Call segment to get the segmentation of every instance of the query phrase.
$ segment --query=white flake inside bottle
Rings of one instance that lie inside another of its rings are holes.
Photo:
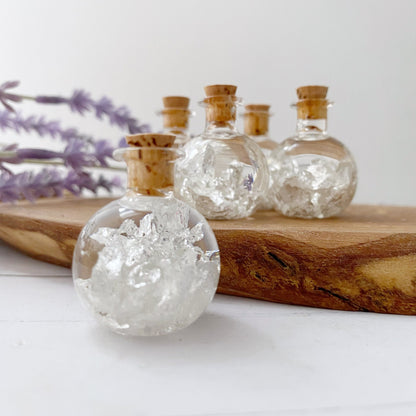
[[[115,150],[115,159],[126,161],[128,172],[128,188],[124,196],[110,203],[94,214],[82,230],[75,248],[73,260],[73,277],[76,290],[82,302],[91,311],[98,321],[117,333],[131,335],[162,335],[187,327],[201,315],[213,298],[218,284],[220,265],[218,245],[212,230],[203,216],[185,203],[176,199],[173,195],[174,163],[181,155],[181,150],[172,147],[176,136],[157,134],[141,134],[126,137],[130,147]]]

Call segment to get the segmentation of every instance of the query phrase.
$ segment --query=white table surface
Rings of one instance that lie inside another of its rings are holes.
[[[69,270],[33,260],[0,242],[0,415],[229,415],[378,415],[416,415],[416,317],[344,312],[275,304],[241,298],[217,295],[205,314],[195,324],[179,333],[157,338],[126,338],[113,334],[98,326],[83,309],[75,295]]]

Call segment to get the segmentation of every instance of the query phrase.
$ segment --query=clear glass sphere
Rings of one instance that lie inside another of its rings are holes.
[[[355,193],[357,182],[357,171],[355,162],[349,150],[339,141],[331,137],[311,134],[289,138],[279,145],[270,155],[271,161],[269,165],[270,169],[272,186],[271,193],[274,200],[274,208],[285,216],[304,218],[324,218],[338,215],[349,205]]]
[[[73,261],[73,277],[76,290],[83,303],[101,323],[118,333],[132,335],[161,335],[187,327],[201,315],[213,298],[218,284],[220,265],[218,246],[214,234],[203,216],[183,202],[171,197],[145,196],[130,191],[123,197],[105,206],[90,219],[83,229],[76,244]]]
[[[216,129],[211,133],[205,133],[193,139],[184,146],[185,157],[177,162],[175,174],[175,194],[202,213],[207,219],[234,219],[248,217],[255,210],[258,198],[267,190],[269,179],[269,173],[266,159],[258,145],[248,137],[232,130],[224,129]]]

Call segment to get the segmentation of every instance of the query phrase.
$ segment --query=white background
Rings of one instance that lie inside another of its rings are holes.
[[[295,87],[307,84],[324,84],[329,86],[329,97],[337,103],[329,114],[329,132],[347,145],[356,157],[359,169],[359,185],[355,202],[416,205],[415,179],[416,167],[414,161],[416,146],[414,123],[416,112],[416,1],[406,1],[332,1],[328,0],[300,1],[229,1],[221,0],[199,1],[110,1],[2,0],[1,7],[0,43],[1,47],[1,80],[18,79],[22,82],[20,92],[28,94],[70,94],[74,88],[86,88],[96,99],[106,94],[118,104],[128,105],[135,116],[152,124],[154,130],[159,130],[161,120],[153,114],[161,105],[161,97],[170,94],[189,95],[198,114],[191,124],[192,132],[199,133],[204,125],[203,113],[196,103],[203,95],[203,86],[212,83],[234,83],[239,86],[238,93],[248,102],[270,103],[275,116],[271,122],[271,134],[277,142],[292,134],[295,126],[295,113],[288,105],[295,100]],[[37,111],[62,119],[67,126],[74,125],[99,137],[111,138],[118,142],[121,133],[105,124],[99,123],[91,116],[84,119],[69,114],[66,108],[54,109],[25,104],[20,106],[25,114]],[[16,140],[16,135],[3,135],[0,140]]]

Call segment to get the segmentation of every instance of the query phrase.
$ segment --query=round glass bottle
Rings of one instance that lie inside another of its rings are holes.
[[[273,170],[273,164],[270,156],[272,151],[279,145],[269,137],[269,119],[272,114],[269,112],[270,106],[265,104],[249,104],[245,106],[245,112],[243,113],[244,121],[244,133],[247,135],[259,145],[265,156],[268,163],[269,171]],[[272,185],[271,177],[270,179],[269,187],[266,191],[259,199],[257,206],[257,210],[272,210],[274,206],[273,199],[270,192]]]
[[[220,265],[218,246],[211,228],[201,214],[172,195],[174,164],[181,150],[172,148],[175,135],[140,134],[126,137],[130,147],[115,150],[115,159],[126,160],[128,173],[128,189],[124,196],[100,209],[87,223],[78,238],[73,257],[73,277],[76,290],[81,300],[100,322],[117,333],[133,335],[161,335],[185,328],[199,317],[213,298],[218,284]]]
[[[294,106],[297,110],[298,117],[296,134],[283,142],[271,155],[274,167],[271,173],[272,179],[272,192],[276,210],[287,216],[305,218],[325,218],[338,215],[349,205],[355,193],[357,182],[357,171],[355,162],[351,153],[341,142],[329,136],[327,132],[327,108],[332,104],[326,99],[327,87],[319,86],[298,87],[297,92],[299,100]]]
[[[175,192],[180,198],[194,207],[208,219],[234,219],[247,217],[255,210],[258,198],[264,193],[268,186],[269,176],[266,158],[257,144],[247,136],[237,132],[236,123],[237,106],[241,101],[235,95],[237,87],[230,85],[212,85],[204,88],[207,96],[201,103],[206,109],[206,127],[204,132],[199,136],[193,139],[184,146],[185,156],[176,164],[175,183]]]
[[[163,98],[163,106],[165,107],[156,114],[163,116],[163,134],[172,134],[176,136],[175,143],[175,147],[181,147],[190,140],[191,137],[188,131],[189,123],[189,119],[192,114],[188,107],[190,101],[188,97],[180,96],[167,96]]]

